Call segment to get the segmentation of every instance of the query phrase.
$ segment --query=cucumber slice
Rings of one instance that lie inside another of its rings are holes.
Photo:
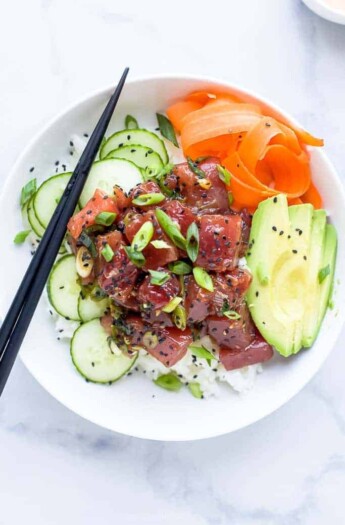
[[[113,194],[113,187],[117,184],[126,192],[132,189],[137,184],[143,181],[140,169],[133,163],[127,160],[121,159],[105,159],[107,160],[98,161],[94,163],[80,197],[80,206],[83,208],[92,197],[96,189],[102,189],[109,194]]]
[[[80,321],[78,310],[78,304],[81,288],[77,281],[78,275],[76,270],[75,257],[74,255],[67,255],[63,257],[55,264],[49,277],[47,288],[49,300],[54,309],[62,316],[70,320]]]
[[[45,230],[38,220],[35,213],[33,202],[34,196],[33,196],[31,200],[29,202],[27,208],[27,217],[30,225],[34,233],[40,238],[42,237],[45,231]]]
[[[113,353],[110,348],[108,335],[97,318],[81,325],[75,332],[71,344],[71,358],[78,372],[88,380],[97,383],[109,383],[117,380],[130,370],[136,361],[137,355],[131,358],[121,353]]]
[[[45,181],[39,188],[33,198],[33,204],[34,212],[39,222],[43,228],[47,228],[48,224],[63,193],[71,176],[71,173],[63,173],[52,177]]]
[[[146,174],[153,175],[157,173],[162,169],[164,165],[162,160],[160,156],[154,151],[150,148],[145,146],[139,145],[132,145],[119,148],[109,153],[106,158],[120,158],[125,159],[131,161],[135,164],[140,168],[144,170]]]
[[[160,156],[164,164],[168,163],[169,159],[166,148],[163,141],[153,132],[143,129],[135,129],[133,130],[124,130],[117,132],[110,136],[102,147],[100,153],[100,158],[103,159],[111,152],[123,146],[134,145],[141,145],[150,148]]]
[[[91,297],[87,297],[83,298],[81,294],[78,302],[78,310],[79,316],[83,323],[101,317],[109,306],[109,299],[107,298],[97,301],[93,300]]]

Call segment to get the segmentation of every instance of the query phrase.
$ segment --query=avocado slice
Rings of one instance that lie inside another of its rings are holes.
[[[317,335],[327,308],[333,279],[336,253],[336,234],[334,228],[326,223],[326,214],[324,210],[314,211],[312,205],[308,204],[289,206],[285,195],[279,195],[261,202],[253,218],[247,260],[253,279],[246,298],[254,322],[265,339],[282,355],[286,357],[296,353],[303,347],[311,346]],[[327,268],[322,274],[327,276],[319,283],[319,277],[321,268]]]

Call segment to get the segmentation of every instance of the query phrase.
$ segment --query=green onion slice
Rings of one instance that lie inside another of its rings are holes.
[[[187,253],[192,262],[195,262],[198,256],[199,248],[199,231],[197,225],[193,222],[188,228],[186,237],[187,241],[187,243],[186,247]]]
[[[187,315],[186,310],[180,303],[174,310],[172,315],[173,321],[177,328],[183,331],[186,329],[187,323]]]
[[[89,237],[85,231],[82,231],[82,232],[78,239],[90,252],[93,258],[97,256],[97,251],[94,243],[90,237]]]
[[[188,384],[188,388],[194,397],[198,399],[203,399],[203,393],[202,391],[199,383],[194,382]]]
[[[328,265],[321,269],[320,270],[318,274],[318,278],[320,285],[330,273],[330,266],[328,263]]]
[[[139,126],[137,120],[131,115],[127,115],[125,118],[125,128],[128,129],[135,129],[139,128]]]
[[[137,205],[138,206],[146,206],[153,205],[157,204],[161,202],[165,199],[165,196],[161,193],[157,193],[143,194],[137,197],[132,200],[133,204]]]
[[[149,244],[153,236],[154,232],[154,227],[152,221],[148,221],[143,224],[135,235],[133,239],[131,244],[131,248],[133,251],[140,252]]]
[[[165,306],[162,309],[163,312],[169,313],[173,312],[178,305],[182,302],[182,298],[180,297],[175,297]]]
[[[114,253],[112,249],[109,244],[106,244],[102,250],[101,249],[101,253],[104,258],[107,262],[110,262],[112,259],[114,255]]]
[[[202,346],[198,345],[198,344],[197,340],[195,343],[191,344],[188,348],[192,354],[193,355],[201,359],[205,359],[210,365],[211,360],[217,360],[217,359],[214,354],[209,351]]]
[[[124,248],[128,257],[131,261],[134,264],[139,267],[141,267],[145,264],[146,260],[144,256],[141,252],[137,251],[130,247],[126,246]]]
[[[16,244],[22,244],[26,239],[29,234],[30,234],[31,230],[23,230],[25,231],[18,232],[14,238],[13,242]]]
[[[182,235],[178,225],[161,209],[156,209],[155,212],[158,221],[160,225],[167,235],[173,242],[176,246],[186,251],[186,240],[183,235]]]
[[[29,201],[36,191],[37,187],[37,181],[35,177],[34,179],[32,179],[22,188],[21,192],[20,201],[20,205],[23,206]]]
[[[183,385],[182,383],[176,375],[172,373],[167,374],[159,376],[154,382],[156,385],[167,390],[176,392],[180,390],[181,389]]]
[[[104,212],[106,211],[99,213],[95,218],[95,223],[101,225],[107,226],[111,226],[115,220],[117,215],[116,213],[110,212]]]
[[[177,261],[169,264],[168,266],[171,272],[172,272],[178,275],[186,275],[191,273],[192,271],[192,266],[187,263],[183,261]]]
[[[215,291],[214,290],[213,282],[211,277],[203,268],[199,267],[195,267],[194,266],[193,271],[194,278],[198,285],[203,288],[211,292]]]
[[[166,241],[162,240],[154,240],[150,243],[155,247],[153,248],[160,249],[167,249],[171,248],[171,244],[170,246]]]
[[[223,310],[222,312],[224,316],[231,320],[237,320],[241,319],[241,315],[236,312],[237,311],[231,310]]]
[[[149,272],[151,276],[151,284],[159,286],[161,286],[167,282],[170,278],[170,274],[169,274],[165,272],[157,271],[153,270],[149,270]]]
[[[157,119],[161,134],[168,140],[174,144],[178,149],[180,147],[179,146],[174,129],[169,119],[165,116],[161,114],[157,113],[156,112]]]
[[[230,192],[228,194],[228,202],[230,207],[232,206],[234,199],[233,194],[234,193]]]
[[[219,177],[222,182],[227,186],[229,186],[231,179],[231,174],[227,169],[222,166],[218,164],[217,167]]]
[[[191,171],[197,175],[199,179],[200,178],[206,178],[206,173],[200,168],[199,167],[197,162],[192,160],[190,157],[187,157],[187,163]]]

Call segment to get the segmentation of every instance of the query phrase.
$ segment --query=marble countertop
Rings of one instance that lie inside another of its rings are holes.
[[[345,355],[341,339],[329,359],[311,383],[285,407],[259,423],[228,436],[194,443],[156,443],[117,435],[97,427],[68,411],[42,389],[18,360],[0,403],[0,525],[27,523],[58,525],[65,523],[84,524],[112,522],[124,525],[186,525],[336,525],[345,523],[343,500],[345,481]],[[28,139],[54,114],[75,99],[100,86],[113,83],[125,65],[130,65],[132,74],[179,72],[217,76],[253,89],[281,105],[298,118],[311,131],[325,138],[329,155],[342,176],[345,163],[345,28],[319,19],[298,0],[213,0],[209,7],[195,9],[195,1],[158,2],[154,0],[123,2],[108,0],[18,0],[7,3],[0,18],[0,102],[1,174],[2,180]]]

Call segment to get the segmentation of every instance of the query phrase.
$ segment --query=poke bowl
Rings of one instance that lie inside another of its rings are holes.
[[[164,76],[131,80],[126,84],[105,139],[82,193],[78,209],[69,224],[68,233],[19,355],[30,372],[51,395],[79,415],[110,430],[137,437],[159,440],[193,440],[221,435],[242,428],[270,414],[298,393],[320,368],[340,335],[345,295],[341,274],[345,251],[340,233],[345,224],[344,187],[322,148],[322,141],[307,133],[291,116],[256,94],[216,79],[179,76]],[[4,184],[0,200],[9,222],[3,236],[8,256],[2,260],[2,292],[0,312],[3,316],[73,169],[112,90],[107,87],[79,101],[53,120],[23,151]]]

